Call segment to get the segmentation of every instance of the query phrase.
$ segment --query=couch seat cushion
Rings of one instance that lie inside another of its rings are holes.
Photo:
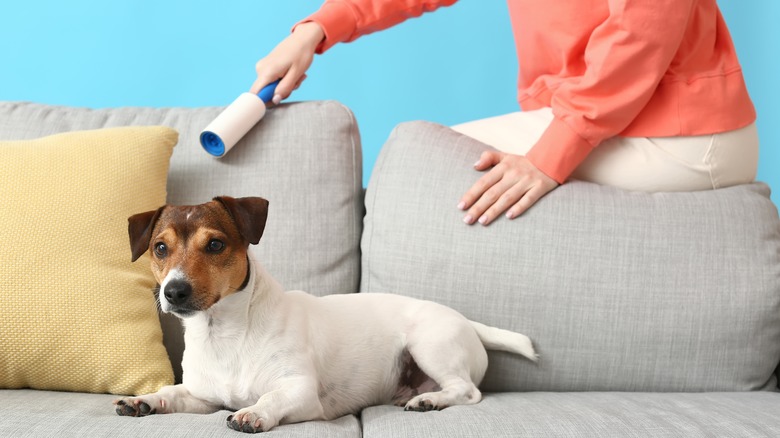
[[[232,412],[223,410],[209,415],[185,414],[154,415],[140,418],[117,416],[111,401],[117,398],[110,395],[24,390],[0,390],[0,437],[142,437],[146,438],[239,437],[244,435],[226,427],[226,419]],[[285,437],[358,438],[361,433],[359,420],[355,416],[349,415],[332,421],[318,421],[279,426],[263,436]]]
[[[780,436],[780,394],[769,392],[705,393],[562,393],[538,392],[487,394],[478,405],[451,407],[438,412],[417,413],[390,406],[373,407],[363,411],[362,418],[365,438],[396,437],[444,438],[463,437],[475,438],[526,437],[654,437],[743,437],[748,438]]]

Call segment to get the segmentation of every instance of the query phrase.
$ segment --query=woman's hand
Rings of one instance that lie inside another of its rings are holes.
[[[526,158],[527,157],[495,151],[485,151],[474,165],[476,170],[482,171],[490,169],[465,193],[457,207],[462,210],[468,210],[463,222],[470,224],[477,222],[483,225],[487,225],[504,212],[509,219],[513,219],[523,213],[546,194],[556,188],[559,184],[539,170]]]
[[[293,90],[297,89],[306,77],[306,73],[312,62],[316,48],[325,36],[321,27],[316,22],[306,22],[297,26],[293,32],[281,42],[265,57],[257,62],[256,66],[257,78],[251,88],[251,92],[257,94],[266,85],[281,78],[281,82],[277,85],[272,103],[277,104],[290,95]]]

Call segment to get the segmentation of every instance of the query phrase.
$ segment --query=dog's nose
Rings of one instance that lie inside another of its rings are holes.
[[[168,283],[165,287],[164,294],[168,302],[173,305],[180,305],[186,302],[192,294],[192,287],[188,282],[175,280]]]

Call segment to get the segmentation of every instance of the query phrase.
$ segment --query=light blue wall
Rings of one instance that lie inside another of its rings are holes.
[[[291,25],[319,7],[320,0],[279,1],[237,0],[225,2],[194,0],[125,0],[107,1],[73,0],[66,2],[29,0],[5,2],[1,8],[4,26],[0,26],[0,99],[93,107],[225,105],[250,86],[254,78],[254,64],[288,33]],[[337,46],[324,56],[317,57],[303,86],[293,96],[294,100],[333,99],[343,102],[355,112],[363,138],[366,183],[383,141],[398,122],[423,119],[448,125],[516,110],[516,62],[511,31],[504,1],[464,0],[455,5],[349,44]],[[762,145],[759,178],[780,192],[780,109],[780,88],[776,83],[780,64],[778,60],[780,4],[777,0],[719,0],[731,29],[746,73],[749,89],[758,109]]]
[[[768,183],[773,190],[772,198],[775,204],[780,204],[780,31],[777,24],[780,20],[780,0],[719,0],[718,3],[730,28],[744,72],[747,85],[758,114],[757,126],[759,131],[760,147],[758,179]]]

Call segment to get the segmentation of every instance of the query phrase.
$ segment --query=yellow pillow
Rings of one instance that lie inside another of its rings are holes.
[[[178,133],[168,127],[130,127],[66,133],[27,141],[0,141],[0,388],[28,388],[99,393],[132,394],[152,392],[173,381],[172,369],[163,343],[147,256],[132,264],[126,220],[132,214],[157,208],[165,202],[169,160],[178,138]]]

